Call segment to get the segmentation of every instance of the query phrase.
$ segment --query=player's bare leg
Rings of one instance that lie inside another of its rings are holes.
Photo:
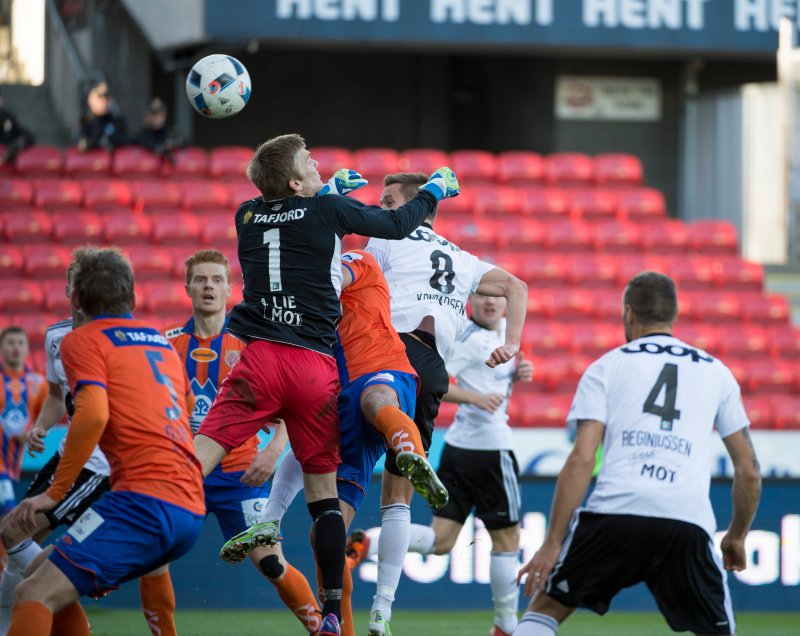
[[[219,463],[227,454],[227,451],[219,443],[207,436],[199,433],[194,438],[194,446],[196,454],[201,464],[203,477],[206,477]]]

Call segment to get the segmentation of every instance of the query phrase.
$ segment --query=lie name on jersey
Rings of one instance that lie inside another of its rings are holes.
[[[430,279],[430,286],[437,292],[417,292],[417,301],[432,301],[442,306],[452,307],[460,316],[466,316],[466,307],[463,300],[449,296],[456,288],[452,283],[455,273],[451,256],[446,252],[436,248],[431,252],[430,257],[433,273]],[[432,231],[424,227],[420,227],[413,231],[407,238],[413,241],[420,241],[437,244],[450,252],[457,253],[461,252],[460,248]]]
[[[272,295],[266,298],[262,297],[261,302],[263,310],[263,317],[268,320],[292,327],[298,327],[302,326],[303,320],[303,313],[297,310],[296,300],[294,295]]]

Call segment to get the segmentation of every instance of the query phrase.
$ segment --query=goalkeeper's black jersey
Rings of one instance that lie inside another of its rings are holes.
[[[294,345],[331,355],[335,339],[335,328],[341,316],[339,297],[341,289],[341,239],[346,234],[352,233],[389,239],[401,239],[421,224],[437,204],[434,196],[422,190],[416,198],[396,210],[387,210],[338,195],[307,197],[297,196],[266,202],[259,198],[244,202],[236,212],[235,221],[238,238],[238,255],[244,278],[243,300],[231,312],[227,330],[240,337],[261,339]]]

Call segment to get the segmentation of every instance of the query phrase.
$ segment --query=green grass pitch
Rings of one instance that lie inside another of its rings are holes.
[[[176,617],[178,631],[181,636],[299,636],[304,633],[298,621],[286,611],[179,610]],[[490,611],[449,612],[428,612],[397,610],[393,617],[391,625],[394,636],[487,636],[493,619]],[[659,614],[615,612],[602,617],[585,612],[577,612],[559,630],[559,636],[666,636],[673,633]],[[739,636],[797,636],[800,632],[800,613],[742,613],[737,615]],[[91,608],[86,611],[92,626],[92,636],[139,636],[148,632],[140,612],[133,610],[110,610]],[[366,611],[356,611],[356,636],[366,634],[367,616]]]

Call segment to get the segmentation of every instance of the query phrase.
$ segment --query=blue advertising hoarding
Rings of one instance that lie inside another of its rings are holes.
[[[738,57],[774,55],[778,44],[777,30],[781,17],[787,17],[797,24],[800,19],[800,2],[794,0],[313,0],[205,0],[205,31],[209,38],[235,40],[259,39],[287,43],[411,44],[433,46],[486,46],[510,48],[644,50],[691,54],[698,53],[727,54]]]

